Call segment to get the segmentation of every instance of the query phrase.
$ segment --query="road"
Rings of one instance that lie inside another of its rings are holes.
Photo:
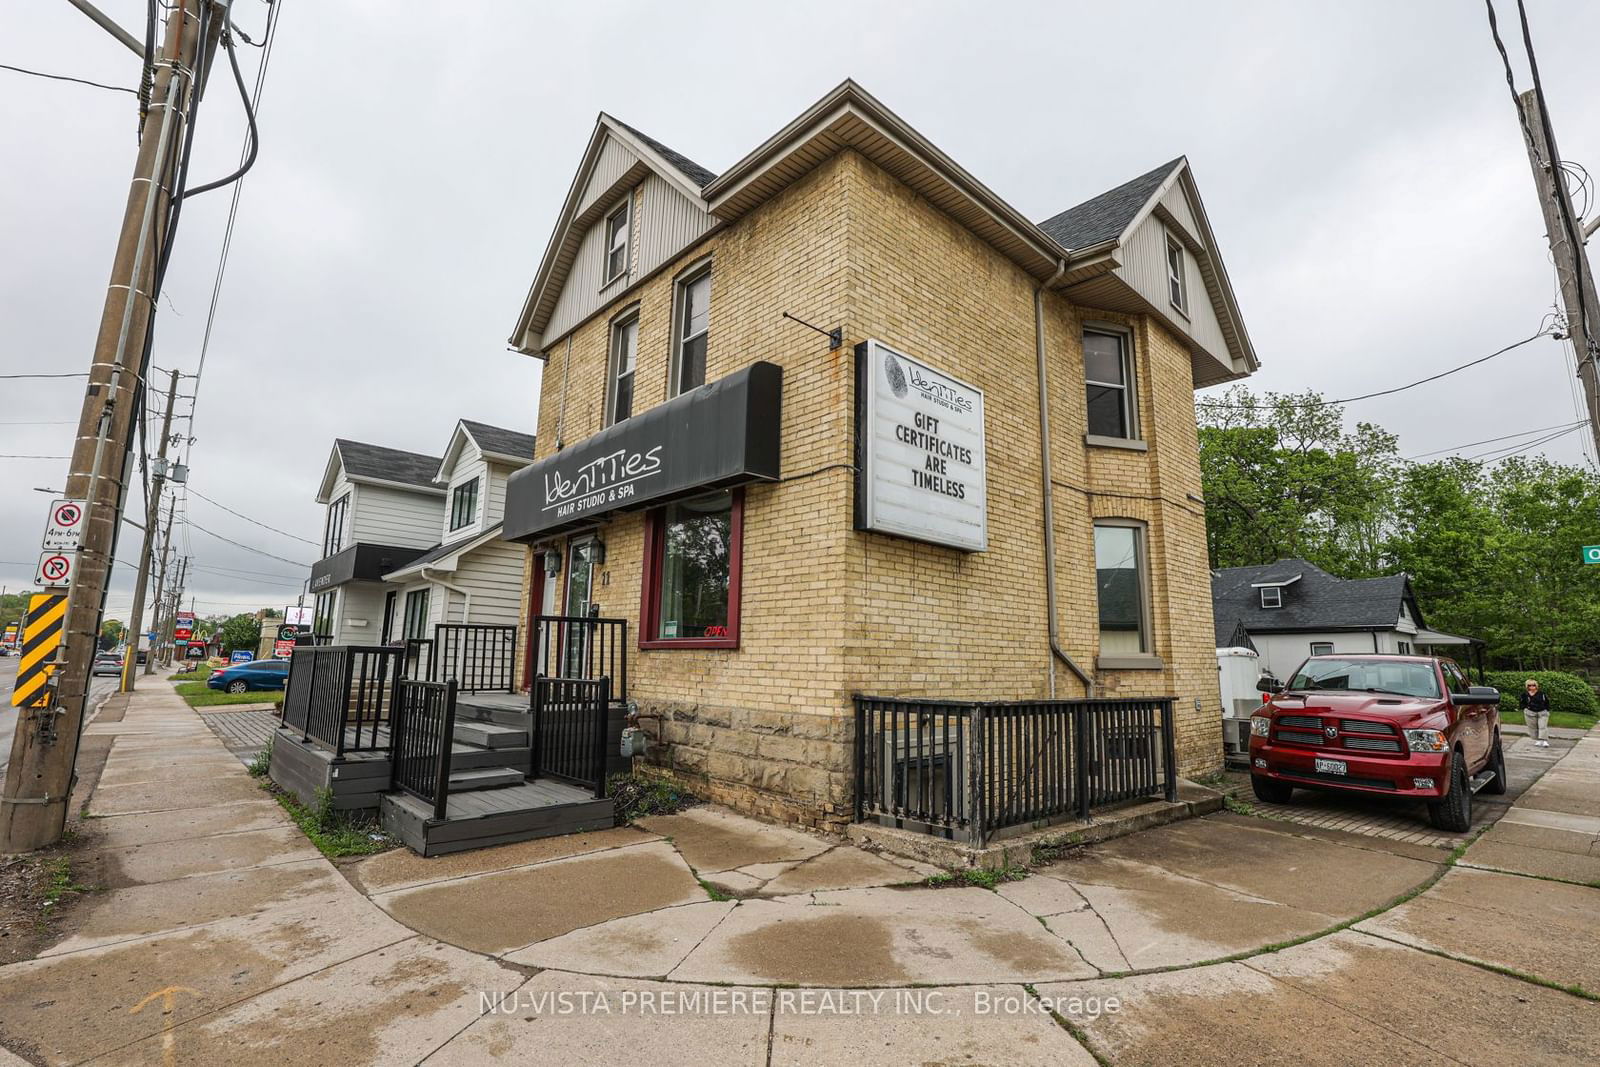
[[[15,657],[0,658],[0,776],[2,776],[10,757],[15,729],[18,718],[17,710],[11,706],[11,695],[19,660]],[[106,676],[93,678],[90,690],[90,709],[94,707],[103,696],[115,690],[118,679]]]

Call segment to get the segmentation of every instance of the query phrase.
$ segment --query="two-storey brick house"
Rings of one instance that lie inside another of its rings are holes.
[[[720,175],[601,114],[513,332],[511,344],[543,362],[536,462],[509,480],[504,537],[529,545],[525,612],[626,618],[628,689],[653,740],[649,764],[734,807],[811,825],[839,825],[852,810],[853,693],[972,699],[1130,695],[1177,696],[1177,763],[1190,775],[1219,766],[1221,745],[1193,390],[1250,374],[1257,365],[1189,165],[1182,157],[1037,224],[1026,218],[854,83],[847,81]]]

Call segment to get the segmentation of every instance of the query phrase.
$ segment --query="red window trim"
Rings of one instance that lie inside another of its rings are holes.
[[[728,637],[662,638],[658,636],[664,540],[663,534],[665,507],[647,512],[644,535],[644,571],[642,585],[638,648],[642,650],[687,649],[739,649],[742,578],[742,545],[744,489],[733,489],[731,493],[728,612]]]

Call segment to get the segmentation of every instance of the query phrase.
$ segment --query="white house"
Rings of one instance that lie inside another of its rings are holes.
[[[525,560],[524,547],[501,539],[507,477],[532,462],[535,436],[460,419],[432,477],[444,493],[444,504],[427,551],[382,575],[390,599],[398,604],[393,639],[429,637],[440,623],[517,625],[520,620],[520,598]]]
[[[384,573],[416,559],[438,542],[447,489],[436,481],[439,458],[342,439],[335,441],[316,499],[326,506],[323,557],[313,566],[308,590],[315,598],[314,631],[320,638],[343,644],[381,644],[394,638],[393,598],[381,579]]]
[[[1345,653],[1422,654],[1436,649],[1440,654],[1463,655],[1475,644],[1471,639],[1428,630],[1406,574],[1355,580],[1340,579],[1301,559],[1285,559],[1269,565],[1225,569],[1213,572],[1213,610],[1217,647],[1249,647],[1258,651],[1261,671],[1283,681],[1310,655]]]

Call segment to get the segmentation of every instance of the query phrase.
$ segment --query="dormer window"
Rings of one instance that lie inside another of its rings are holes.
[[[452,494],[450,529],[453,532],[476,522],[479,478],[474,478],[455,487]]]
[[[631,196],[607,217],[605,225],[605,273],[602,284],[608,284],[626,272],[629,259],[630,216]]]
[[[1283,607],[1282,588],[1278,586],[1268,586],[1260,588],[1260,595],[1261,607],[1265,609],[1274,609]]]

